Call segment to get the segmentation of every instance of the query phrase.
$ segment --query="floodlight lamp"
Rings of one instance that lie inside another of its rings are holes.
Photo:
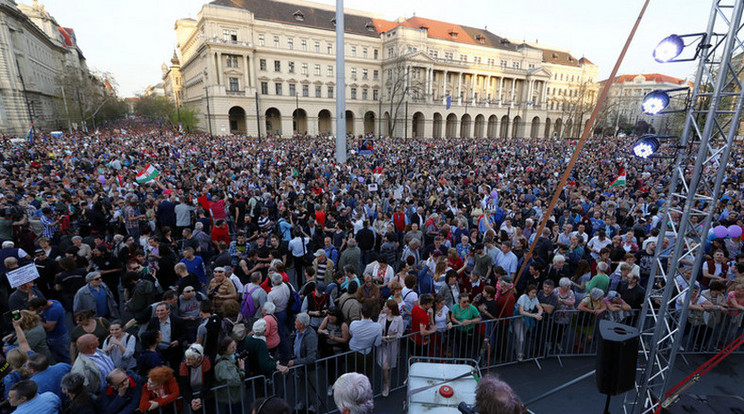
[[[655,136],[651,135],[645,135],[637,140],[633,147],[633,153],[640,158],[646,159],[652,155],[658,150],[660,145],[659,140]]]
[[[672,34],[661,41],[654,50],[653,56],[656,61],[660,63],[665,63],[674,59],[680,55],[685,46],[681,37],[677,35]]]
[[[670,98],[667,92],[660,90],[655,90],[650,93],[643,99],[642,106],[643,113],[650,115],[655,115],[659,113],[665,109],[669,104]]]

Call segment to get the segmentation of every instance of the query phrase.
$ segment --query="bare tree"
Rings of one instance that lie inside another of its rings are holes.
[[[597,92],[592,83],[585,81],[581,81],[570,84],[566,94],[563,95],[557,100],[558,108],[561,112],[560,118],[563,120],[563,126],[562,135],[571,135],[575,131],[579,131],[577,135],[580,134],[583,129],[581,125],[592,111],[596,102]],[[567,125],[571,125],[571,130],[566,131]]]
[[[405,56],[401,56],[384,67],[383,72],[385,77],[383,83],[384,89],[384,98],[383,103],[388,108],[390,116],[390,121],[388,124],[388,136],[393,136],[399,121],[404,118],[405,106],[405,102],[417,102],[425,100],[425,88],[424,75],[418,72],[419,68],[412,68],[406,64]],[[402,120],[404,125],[408,120]]]
[[[105,103],[112,100],[116,101],[116,89],[117,83],[111,73],[101,72],[95,72],[73,71],[63,71],[58,77],[57,82],[63,90],[63,98],[58,101],[59,113],[66,114],[69,120],[87,132],[87,123],[91,121],[95,122],[95,118]]]

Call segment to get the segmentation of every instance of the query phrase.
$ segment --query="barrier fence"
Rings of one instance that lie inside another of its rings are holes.
[[[407,384],[409,358],[415,356],[417,361],[446,362],[452,358],[476,360],[484,374],[492,368],[525,361],[536,363],[541,368],[540,361],[546,358],[554,358],[596,355],[598,343],[598,321],[603,318],[635,326],[638,312],[606,312],[599,316],[576,310],[556,311],[539,321],[521,316],[484,321],[467,326],[456,326],[443,332],[437,332],[423,340],[416,334],[408,334],[397,339],[369,349],[367,353],[348,351],[320,357],[312,364],[291,367],[286,375],[276,371],[270,377],[256,376],[246,379],[238,386],[220,385],[206,393],[203,411],[192,411],[186,401],[159,410],[166,414],[182,412],[229,414],[249,412],[254,401],[272,395],[281,396],[293,409],[302,410],[312,407],[316,413],[337,413],[332,394],[332,384],[344,372],[360,372],[369,378],[376,398],[382,396],[387,377],[389,392],[405,388]],[[713,311],[691,311],[681,349],[681,355],[715,353],[742,334],[742,314],[717,310]],[[742,354],[744,350],[740,348],[735,352]],[[320,335],[319,343],[325,339]]]

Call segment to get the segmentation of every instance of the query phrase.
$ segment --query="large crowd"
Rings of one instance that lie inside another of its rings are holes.
[[[570,325],[578,337],[571,343],[578,353],[592,340],[596,318],[632,323],[643,303],[656,249],[672,249],[676,241],[656,237],[664,223],[660,208],[669,191],[671,158],[636,159],[629,155],[630,139],[594,138],[586,145],[553,211],[547,210],[577,142],[563,139],[378,139],[370,156],[352,150],[345,165],[335,163],[333,138],[262,139],[174,133],[144,121],[127,120],[91,134],[37,135],[32,144],[4,139],[0,154],[0,306],[3,337],[3,412],[142,413],[172,407],[197,413],[219,404],[223,412],[241,413],[241,381],[256,376],[292,375],[292,369],[346,351],[356,352],[358,367],[376,363],[383,375],[382,395],[387,397],[401,351],[418,355],[473,356],[485,334],[499,353],[506,336],[511,334],[517,361],[533,351],[524,342],[551,323],[546,347],[560,347]],[[696,346],[706,346],[717,331],[740,332],[744,305],[744,254],[741,240],[744,155],[740,147],[733,152],[722,198],[697,208],[715,210],[714,226],[726,226],[731,233],[703,239],[706,256],[690,302],[690,333]],[[474,326],[496,319],[507,320],[508,334],[492,335]],[[16,277],[32,264],[39,276],[15,286]],[[689,283],[693,268],[686,262],[678,285]],[[611,186],[623,166],[628,177],[625,185]],[[307,400],[295,409],[318,411],[317,401]],[[260,413],[266,400],[257,400],[253,411]],[[538,224],[547,216],[547,226],[537,235]],[[149,167],[150,178],[136,180]],[[348,370],[336,365],[333,376]]]

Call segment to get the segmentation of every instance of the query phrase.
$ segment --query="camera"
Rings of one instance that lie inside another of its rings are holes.
[[[459,412],[463,414],[477,414],[478,412],[475,406],[473,405],[469,405],[465,402],[463,401],[459,403],[457,409],[458,407]]]
[[[244,359],[248,357],[249,353],[247,350],[245,350],[241,352],[236,354],[235,357],[237,359]]]
[[[15,310],[11,313],[13,321],[14,320],[20,320],[21,318],[21,314],[20,310]]]

